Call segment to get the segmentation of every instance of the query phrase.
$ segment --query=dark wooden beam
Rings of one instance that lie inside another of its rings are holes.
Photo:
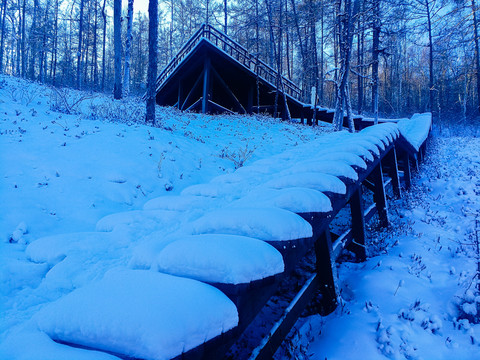
[[[203,71],[197,78],[194,84],[190,90],[181,107],[180,110],[184,110],[186,105],[187,105],[194,91],[200,83],[203,77]],[[190,105],[189,110],[191,107]]]
[[[381,226],[385,227],[388,226],[388,215],[386,198],[383,178],[383,174],[381,164],[377,164],[379,165],[375,166],[371,173],[371,177],[373,181],[375,187],[373,197],[377,208],[378,214],[379,219]]]
[[[322,315],[327,315],[334,311],[338,304],[337,299],[336,278],[338,277],[335,264],[335,260],[333,257],[332,241],[330,231],[328,228],[321,233],[315,243],[316,267],[317,276],[320,286],[319,290],[322,296],[321,303],[321,309]]]
[[[405,184],[405,187],[407,190],[410,189],[412,181],[411,178],[410,157],[408,153],[407,152],[403,152],[402,161],[403,159],[403,168],[404,176],[403,176]]]
[[[180,76],[178,83],[178,99],[176,107],[180,109],[180,104],[182,104],[183,90],[183,80]]]
[[[349,249],[355,253],[356,257],[359,262],[366,260],[365,233],[365,225],[362,194],[362,188],[360,185],[352,195],[349,202],[350,203],[352,223],[352,231],[353,241],[350,245]]]
[[[185,111],[189,111],[194,109],[202,103],[203,99],[203,97],[200,98],[185,110]]]
[[[209,110],[209,105],[208,101],[210,100],[211,96],[211,62],[209,56],[205,57],[203,75],[203,80],[202,103],[202,113],[206,114]]]
[[[269,333],[263,339],[257,348],[254,349],[249,359],[264,360],[271,360],[276,351],[283,341],[303,311],[306,306],[316,294],[319,285],[318,274],[315,274],[310,277],[296,296],[285,310],[280,319],[274,324]]]
[[[241,110],[246,115],[247,111],[244,107],[230,88],[223,79],[218,73],[213,66],[212,68],[211,66],[211,71],[213,76],[218,80],[236,104],[239,110]]]
[[[395,147],[393,147],[385,156],[383,160],[382,159],[382,164],[385,168],[386,172],[391,179],[392,185],[394,195],[397,199],[401,197],[401,189],[400,184],[398,167],[397,158]]]

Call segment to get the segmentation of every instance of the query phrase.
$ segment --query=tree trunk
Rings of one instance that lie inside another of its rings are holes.
[[[131,50],[131,46],[133,38],[132,34],[133,12],[134,0],[128,0],[127,24],[127,35],[125,51],[125,58],[124,81],[124,97],[127,97],[129,95],[130,87],[130,68]]]
[[[0,73],[4,72],[3,71],[3,62],[5,37],[5,24],[6,14],[7,4],[7,0],[3,0],[2,7],[1,29],[0,52]]]
[[[151,122],[154,126],[155,122],[155,108],[156,86],[157,64],[158,19],[158,0],[149,0],[149,6],[148,10],[149,14],[149,51],[147,83],[146,110],[146,123]]]
[[[122,85],[121,72],[122,68],[121,63],[122,48],[121,37],[121,0],[114,0],[114,99],[122,99]]]
[[[433,41],[432,30],[431,15],[430,0],[426,0],[427,27],[428,32],[429,50],[429,100],[427,108],[427,111],[433,112],[434,97],[434,93],[435,89],[434,90],[433,56]]]
[[[26,0],[23,0],[22,9],[22,38],[21,42],[22,62],[22,77],[26,77],[26,53],[25,49],[26,33],[26,27],[25,23],[26,23],[25,19],[26,15]]]
[[[103,93],[105,90],[105,85],[106,65],[106,38],[107,20],[106,9],[105,11],[106,4],[106,0],[104,0],[102,8],[103,28],[103,39],[102,60],[102,78],[101,89]]]
[[[348,81],[350,69],[351,55],[353,40],[353,17],[357,14],[358,0],[354,0],[353,5],[351,0],[345,0],[343,7],[345,11],[342,11],[341,0],[338,0],[337,4],[338,8],[339,19],[340,51],[341,59],[340,78],[337,95],[333,125],[335,130],[341,130],[343,123],[344,112],[346,109],[347,112],[349,131],[353,132],[355,130],[351,113],[351,108],[349,86]]]
[[[77,89],[80,89],[82,84],[81,79],[81,73],[82,67],[81,69],[82,61],[82,53],[83,49],[82,45],[83,31],[83,22],[84,4],[84,0],[80,0],[80,12],[79,25],[78,38],[77,59],[77,65],[76,78],[77,82],[76,85]]]
[[[478,36],[478,21],[476,11],[476,7],[475,0],[471,0],[471,5],[473,16],[474,33],[475,53],[475,60],[477,89],[477,112],[479,112],[480,114],[480,52]]]
[[[39,6],[38,0],[34,0],[33,15],[32,24],[30,30],[30,49],[29,78],[33,80],[35,79],[35,61],[37,57],[37,38],[38,34],[37,25],[37,10]]]
[[[59,5],[59,1],[55,0],[55,7],[54,34],[54,48],[52,70],[52,82],[55,87],[56,84],[56,78],[57,62],[58,42],[58,21]]]
[[[93,87],[96,91],[98,87],[98,48],[97,34],[98,32],[98,3],[99,2],[95,1],[94,8],[94,28],[93,33],[94,31],[93,44],[92,69],[92,72],[91,77],[93,80]]]
[[[227,0],[224,0],[224,33],[227,34],[227,30],[228,30],[227,26],[228,18],[228,11]]]
[[[378,124],[379,88],[378,84],[379,82],[379,76],[378,72],[379,66],[379,56],[380,34],[380,0],[373,0],[373,28],[372,51],[372,110],[374,117],[374,124]]]

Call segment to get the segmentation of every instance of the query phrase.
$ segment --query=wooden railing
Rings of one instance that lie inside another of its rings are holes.
[[[253,55],[248,52],[248,50],[230,38],[225,34],[204,23],[192,36],[177,54],[163,70],[157,79],[156,86],[157,92],[177,67],[188,55],[192,50],[202,39],[206,39],[226,54],[248,69],[256,74],[265,81],[275,88],[277,83],[278,75],[277,71]],[[295,99],[300,100],[301,96],[301,90],[298,86],[288,79],[282,76],[283,88],[284,92]]]

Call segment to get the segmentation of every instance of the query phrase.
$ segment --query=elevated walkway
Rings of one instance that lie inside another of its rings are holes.
[[[249,53],[246,49],[223,33],[210,26],[204,24],[188,41],[160,74],[157,80],[157,91],[156,100],[159,105],[170,106],[175,106],[181,110],[192,110],[207,113],[231,112],[240,113],[267,112],[273,114],[275,105],[276,85],[280,80],[277,72],[257,57]],[[284,92],[292,117],[301,118],[306,105],[300,100],[301,90],[298,86],[283,76],[279,88],[277,109],[280,116],[285,116]]]

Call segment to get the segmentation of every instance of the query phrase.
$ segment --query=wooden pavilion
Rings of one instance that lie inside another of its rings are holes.
[[[279,77],[278,73],[268,65],[250,53],[243,47],[223,33],[210,26],[204,24],[189,40],[159,75],[156,86],[156,103],[165,106],[174,106],[181,110],[201,111],[203,113],[233,113],[250,114],[256,112],[274,113],[275,101],[278,86],[277,112],[280,117],[286,118],[286,106],[287,104],[292,118],[306,118],[312,111],[311,106],[305,104],[300,100],[301,90],[297,85],[284,77]]]

